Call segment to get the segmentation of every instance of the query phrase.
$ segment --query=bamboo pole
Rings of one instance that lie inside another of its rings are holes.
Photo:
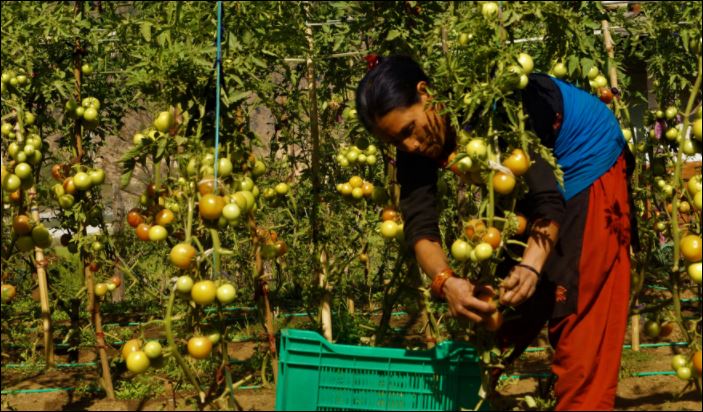
[[[99,351],[100,362],[103,372],[102,381],[103,379],[103,385],[106,391],[108,400],[115,400],[115,395],[110,372],[108,359],[106,349],[107,347],[105,343],[104,334],[102,326],[101,317],[99,309],[100,303],[96,302],[92,314],[92,321],[94,325],[96,333],[96,340]]]
[[[85,251],[81,248],[79,251],[79,271],[83,271],[87,292],[87,308],[91,316],[91,321],[95,328],[96,338],[98,345],[98,354],[101,360],[102,374],[101,380],[109,400],[115,400],[115,398],[107,353],[105,349],[104,338],[101,323],[101,316],[99,312],[99,305],[96,305],[93,273],[90,269]],[[75,96],[79,105],[81,101],[81,80],[82,76],[81,65],[81,57],[84,51],[80,43],[80,38],[76,38],[74,52],[74,64]],[[78,119],[74,124],[74,142],[76,155],[71,163],[76,164],[80,164],[84,155],[82,143],[82,128]],[[74,6],[74,16],[83,12],[83,6],[82,2],[75,1]],[[81,225],[79,232],[85,237],[87,233],[85,226]]]
[[[35,264],[37,273],[40,301],[43,336],[44,348],[44,355],[47,367],[53,367],[55,362],[53,340],[51,322],[51,311],[49,303],[49,297],[48,284],[45,267],[46,263],[42,248],[35,246]],[[36,185],[33,185],[28,191],[30,206],[30,212],[32,220],[38,224],[40,220],[36,198]],[[15,109],[13,111],[17,119],[15,130],[18,140],[23,140],[24,117],[24,113]]]
[[[611,88],[618,88],[617,70],[612,61],[614,58],[614,45],[607,20],[602,20],[602,28],[604,47],[608,56],[608,72]],[[636,313],[631,316],[631,338],[632,350],[636,352],[640,351],[640,317],[639,313]],[[631,222],[631,224],[637,224],[637,222]]]
[[[318,251],[319,231],[319,224],[317,216],[318,206],[320,202],[319,159],[320,155],[319,138],[319,117],[317,105],[316,84],[313,55],[314,55],[314,39],[311,25],[307,25],[305,29],[305,33],[308,43],[308,54],[306,58],[308,87],[310,99],[310,117],[312,152],[312,184],[313,200],[311,217],[313,242],[315,250],[313,255],[316,256]],[[320,304],[320,312],[323,335],[328,341],[332,340],[331,296],[328,286],[325,267],[327,262],[326,252],[324,250],[319,253],[320,267],[318,274],[318,283],[323,292]]]

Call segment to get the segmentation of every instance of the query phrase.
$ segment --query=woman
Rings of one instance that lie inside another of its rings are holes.
[[[518,205],[531,222],[527,242],[520,264],[508,262],[507,275],[500,285],[500,303],[516,307],[520,317],[503,325],[497,336],[504,346],[514,344],[516,349],[511,358],[519,356],[548,321],[550,342],[555,349],[552,370],[556,376],[557,410],[576,409],[613,409],[623,341],[626,328],[630,280],[630,211],[626,162],[632,160],[618,122],[607,106],[585,91],[545,75],[534,74],[521,94],[530,125],[545,146],[551,148],[564,173],[564,187],[559,187],[550,166],[533,153],[533,163],[525,176],[530,192]],[[433,295],[446,299],[451,314],[480,322],[496,310],[496,306],[477,298],[477,285],[455,276],[442,247],[438,226],[437,177],[455,147],[455,133],[433,105],[427,90],[429,79],[416,62],[407,57],[394,56],[379,59],[358,85],[356,97],[357,114],[365,127],[384,142],[397,147],[397,170],[401,193],[400,203],[406,238],[424,272],[431,278]]]

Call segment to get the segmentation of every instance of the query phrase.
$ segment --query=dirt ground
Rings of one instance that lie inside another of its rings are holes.
[[[614,410],[682,410],[701,411],[703,407],[700,394],[694,386],[689,386],[674,375],[660,376],[632,377],[633,373],[642,372],[671,371],[671,357],[683,350],[675,346],[643,347],[638,353],[624,348],[621,366],[621,373]],[[97,411],[116,410],[120,411],[137,410],[197,410],[192,393],[175,392],[169,387],[165,387],[164,395],[159,398],[107,401],[102,393],[63,391],[46,393],[14,394],[2,395],[2,410],[82,410]],[[72,388],[99,383],[96,368],[62,369],[45,372],[2,368],[2,390],[54,388]],[[496,410],[545,410],[554,406],[548,402],[554,397],[550,391],[549,378],[522,378],[505,380],[498,387],[499,397],[494,405]],[[547,347],[542,351],[525,353],[508,373],[514,374],[536,374],[549,373],[551,354],[544,330],[542,335],[533,343],[532,347]],[[275,387],[251,389],[236,390],[236,398],[243,410],[273,410],[275,406]],[[230,343],[229,351],[231,357],[245,362],[266,348],[266,343],[252,342]],[[678,330],[674,330],[669,337],[643,341],[640,343],[669,342],[679,342],[683,340]],[[96,358],[93,350],[87,349],[80,353],[79,362],[94,362]],[[537,407],[529,408],[525,400],[526,395],[537,401]],[[394,319],[391,326],[401,326],[403,319]],[[119,356],[118,351],[114,349],[109,352],[110,357]],[[61,355],[58,362],[66,362],[65,355]],[[630,345],[629,332],[625,343]],[[295,327],[294,322],[288,326]]]
[[[702,410],[701,398],[691,386],[683,392],[686,383],[673,376],[626,377],[632,372],[663,371],[670,370],[670,357],[676,352],[671,347],[643,348],[638,354],[626,348],[623,357],[623,376],[620,381],[616,401],[616,410]],[[196,410],[195,406],[187,400],[193,395],[188,393],[178,393],[174,402],[173,398],[110,401],[102,399],[102,395],[62,391],[47,393],[25,394],[8,394],[2,396],[2,410],[78,410],[101,411],[114,410],[119,411],[142,410],[148,411],[167,410]],[[25,373],[14,370],[3,370],[2,390],[15,389],[63,388],[74,387],[81,383],[98,380],[93,368],[56,370],[48,372]],[[504,381],[499,387],[500,398],[498,407],[503,410],[529,410],[523,398],[528,395],[539,400],[548,398],[547,379],[525,378]],[[236,391],[236,398],[244,410],[273,410],[275,405],[275,388],[270,388],[240,390]],[[516,364],[514,373],[540,373],[549,371],[550,351],[526,353]],[[245,359],[254,354],[257,347],[252,343],[242,343],[233,348],[238,358]],[[82,361],[89,361],[89,357],[81,355]],[[550,405],[539,403],[543,408]]]

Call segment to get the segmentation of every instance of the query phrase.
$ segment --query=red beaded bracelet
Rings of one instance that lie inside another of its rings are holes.
[[[445,299],[445,296],[442,290],[444,283],[450,278],[455,276],[455,274],[451,268],[447,268],[442,271],[435,276],[432,282],[431,287],[431,291],[434,296],[439,299]]]

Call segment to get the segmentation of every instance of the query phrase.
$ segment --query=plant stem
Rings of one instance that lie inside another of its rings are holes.
[[[184,373],[196,390],[198,391],[200,403],[204,403],[205,399],[205,394],[202,390],[200,385],[197,379],[181,355],[175,342],[172,330],[172,312],[175,298],[177,291],[174,285],[171,291],[171,295],[170,295],[166,310],[166,315],[164,321],[164,327],[170,351],[170,352],[174,357]]]

